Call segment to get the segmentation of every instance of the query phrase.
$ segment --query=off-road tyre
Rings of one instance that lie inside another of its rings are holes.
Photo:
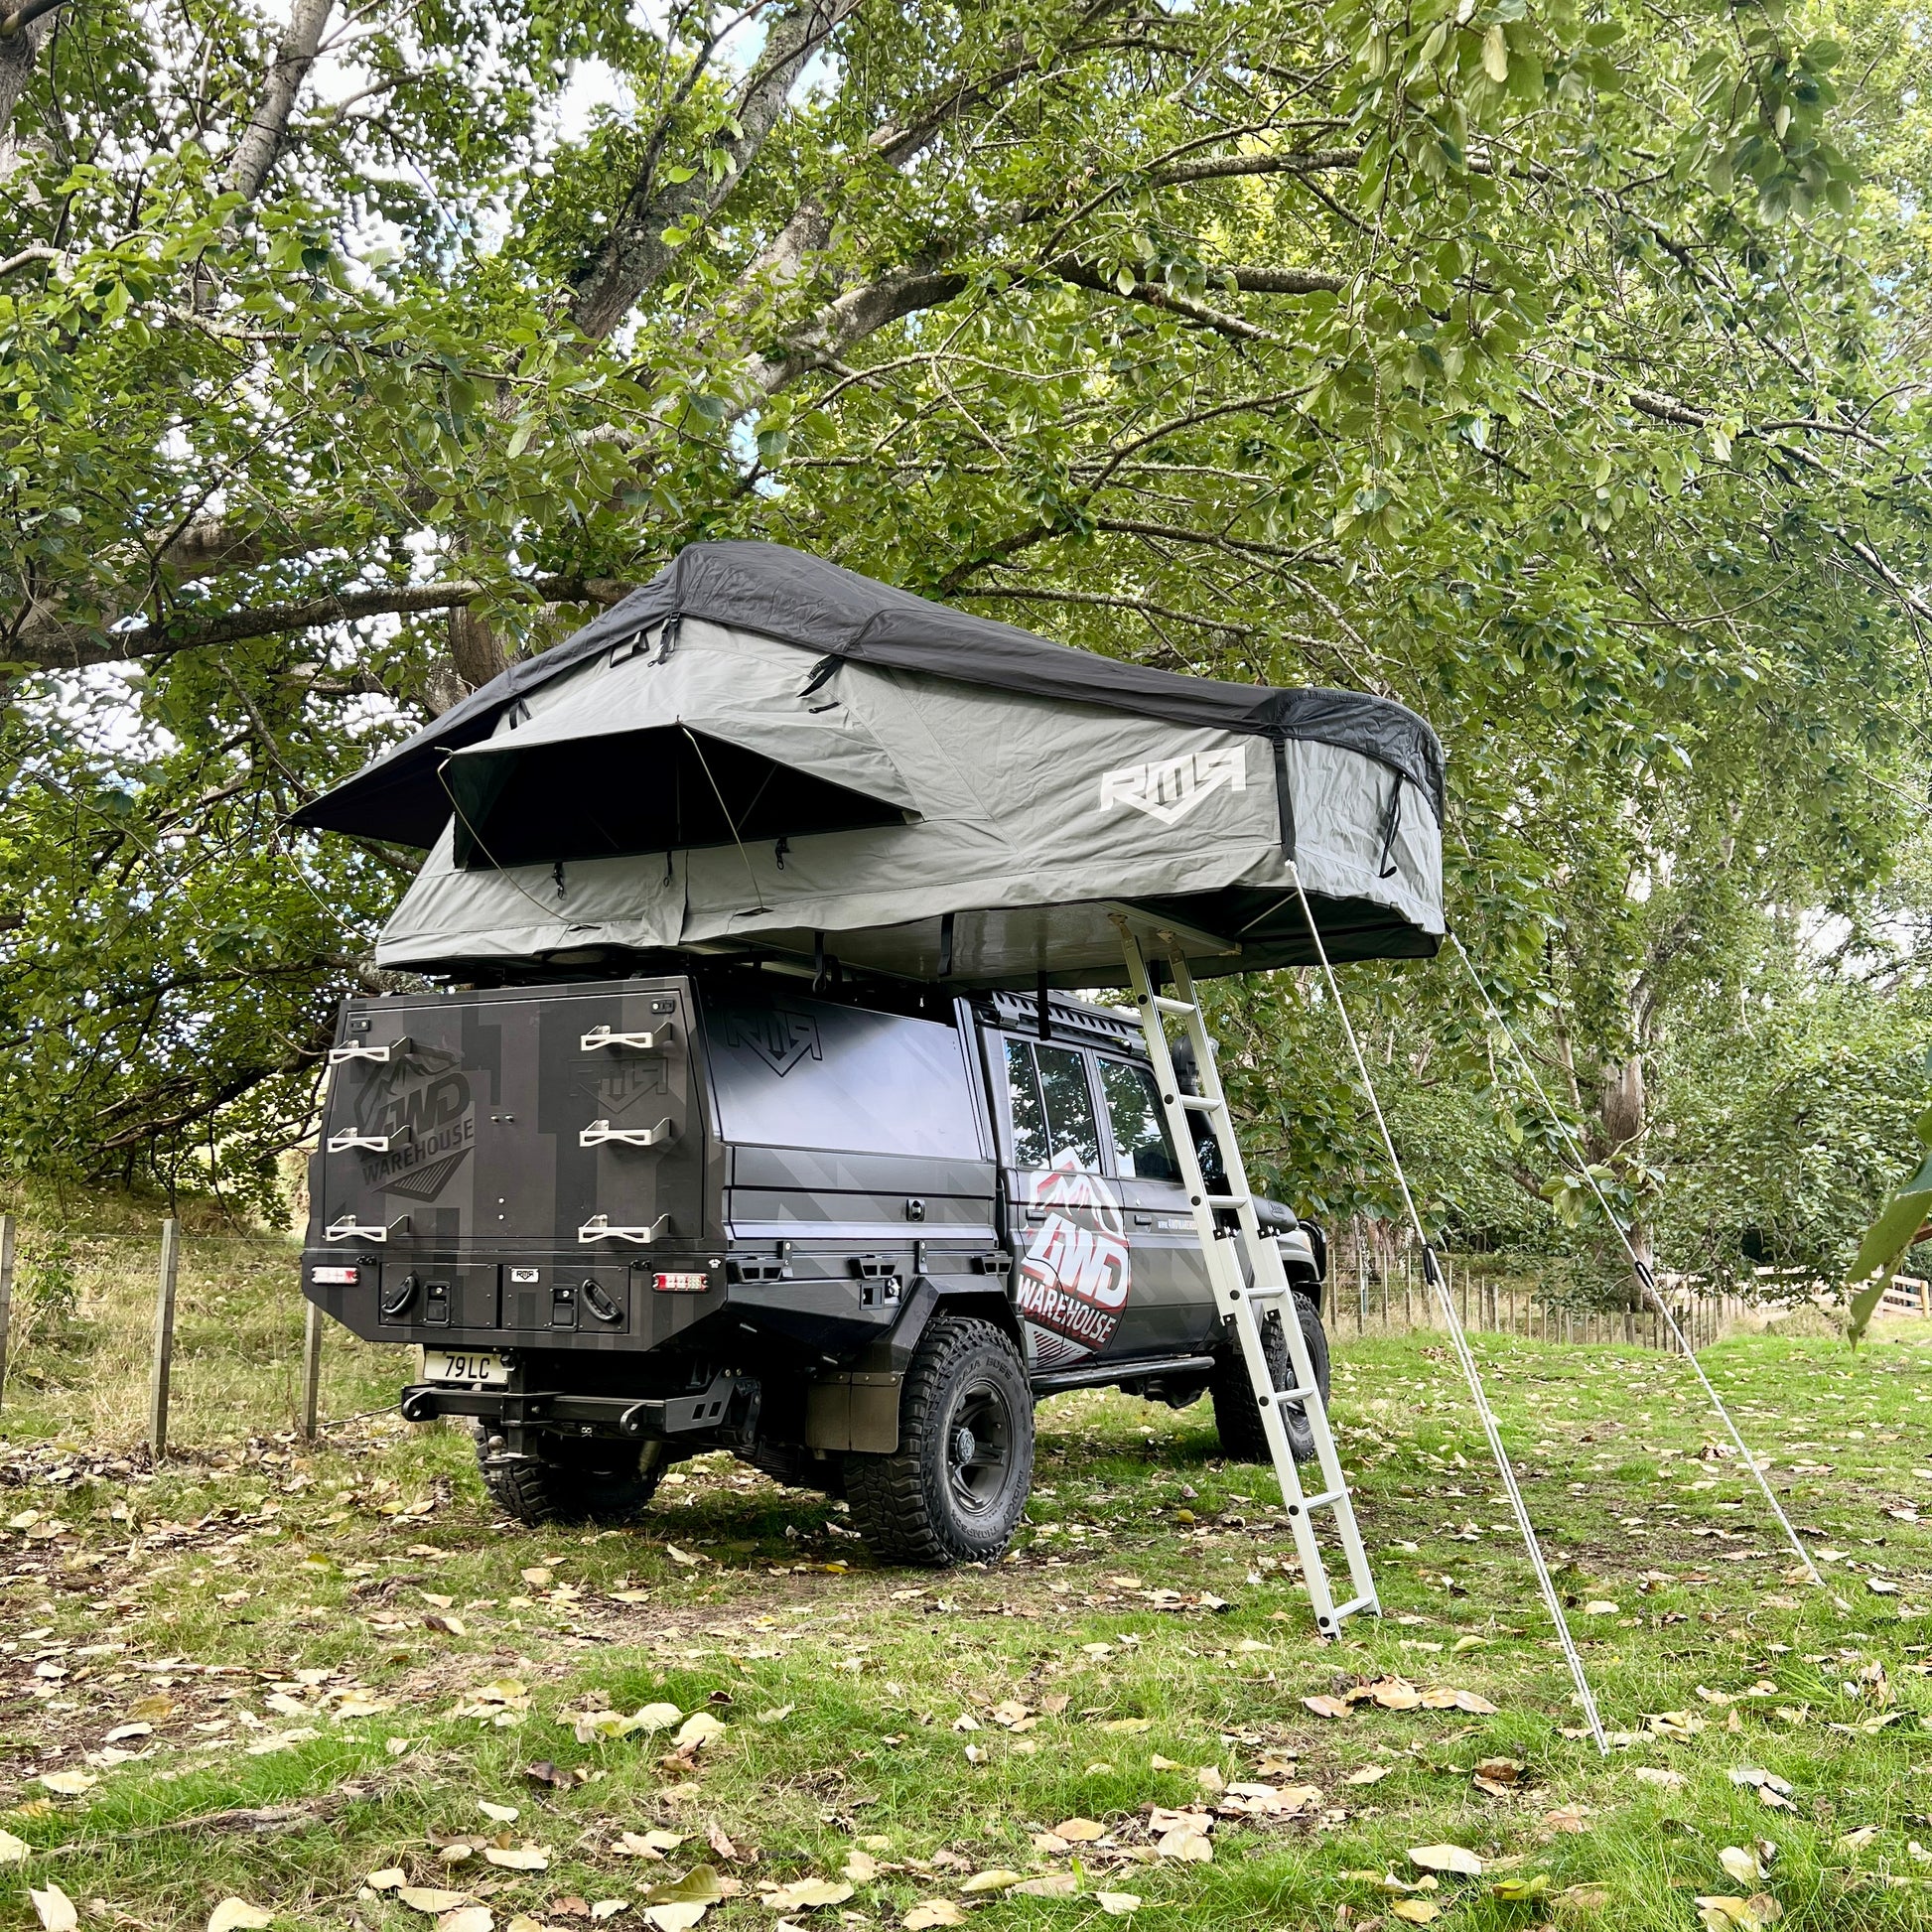
[[[905,1374],[901,1390],[899,1448],[894,1454],[847,1453],[845,1460],[846,1491],[853,1523],[881,1562],[939,1567],[994,1560],[1005,1551],[1020,1524],[1031,1488],[1034,1454],[1034,1401],[1023,1360],[1009,1335],[983,1318],[942,1316],[928,1326]]]
[[[635,1520],[648,1505],[670,1460],[665,1444],[628,1445],[599,1438],[536,1437],[525,1454],[512,1457],[490,1448],[486,1424],[476,1426],[477,1449],[484,1487],[490,1498],[513,1519],[530,1526],[587,1522],[618,1524]]]
[[[1261,1414],[1239,1346],[1232,1344],[1219,1356],[1210,1389],[1221,1448],[1228,1458],[1240,1462],[1266,1464],[1272,1460]],[[1315,1382],[1325,1406],[1330,1386],[1329,1347],[1317,1307],[1308,1298],[1296,1294],[1292,1299],[1315,1372]],[[1275,1388],[1294,1387],[1290,1354],[1278,1311],[1270,1310],[1262,1321],[1262,1336]],[[1311,1461],[1315,1454],[1312,1431],[1302,1403],[1285,1406],[1283,1416],[1293,1455],[1298,1462]]]

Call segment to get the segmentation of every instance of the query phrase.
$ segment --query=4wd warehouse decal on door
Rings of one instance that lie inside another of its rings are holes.
[[[1037,1331],[1036,1359],[1046,1367],[1102,1350],[1113,1337],[1131,1290],[1131,1252],[1119,1203],[1102,1176],[1080,1171],[1074,1151],[1065,1150],[1049,1168],[1033,1175],[1028,1190],[1029,1205],[1046,1208],[1046,1219],[1034,1231],[1020,1266],[1014,1301],[1019,1313]]]

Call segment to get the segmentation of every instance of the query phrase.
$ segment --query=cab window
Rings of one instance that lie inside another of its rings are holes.
[[[1099,1063],[1101,1086],[1112,1132],[1119,1177],[1178,1181],[1180,1174],[1159,1100],[1159,1092],[1151,1070],[1133,1063],[1103,1058]]]
[[[1044,1169],[1071,1155],[1074,1167],[1086,1173],[1099,1171],[1099,1137],[1083,1054],[1073,1049],[1008,1037],[1005,1044],[1010,1119],[1013,1125],[1014,1163],[1021,1168]]]

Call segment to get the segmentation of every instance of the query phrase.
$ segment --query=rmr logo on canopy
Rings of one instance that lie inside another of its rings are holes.
[[[1245,747],[1222,751],[1192,754],[1104,772],[1100,780],[1100,806],[1103,811],[1119,804],[1138,810],[1170,826],[1178,823],[1205,797],[1224,786],[1231,790],[1246,790]]]

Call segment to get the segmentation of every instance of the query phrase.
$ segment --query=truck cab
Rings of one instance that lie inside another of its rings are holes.
[[[1060,1389],[1108,1385],[1180,1406],[1212,1393],[1224,1449],[1243,1459],[1268,1459],[1252,1383],[1211,1295],[1199,1234],[1137,1017],[1072,997],[849,983],[832,967],[811,977],[746,967],[412,994],[346,1002],[338,1024],[304,1257],[305,1294],[360,1336],[420,1348],[422,1369],[401,1397],[407,1418],[463,1417],[476,1432],[484,1483],[509,1513],[529,1522],[634,1515],[676,1458],[723,1447],[789,1482],[848,1497],[856,1526],[886,1559],[940,1564],[997,1556],[1018,1527],[1031,1479],[1034,1402]],[[1297,1318],[1325,1380],[1321,1235],[1276,1203],[1257,1203],[1286,1263]]]

